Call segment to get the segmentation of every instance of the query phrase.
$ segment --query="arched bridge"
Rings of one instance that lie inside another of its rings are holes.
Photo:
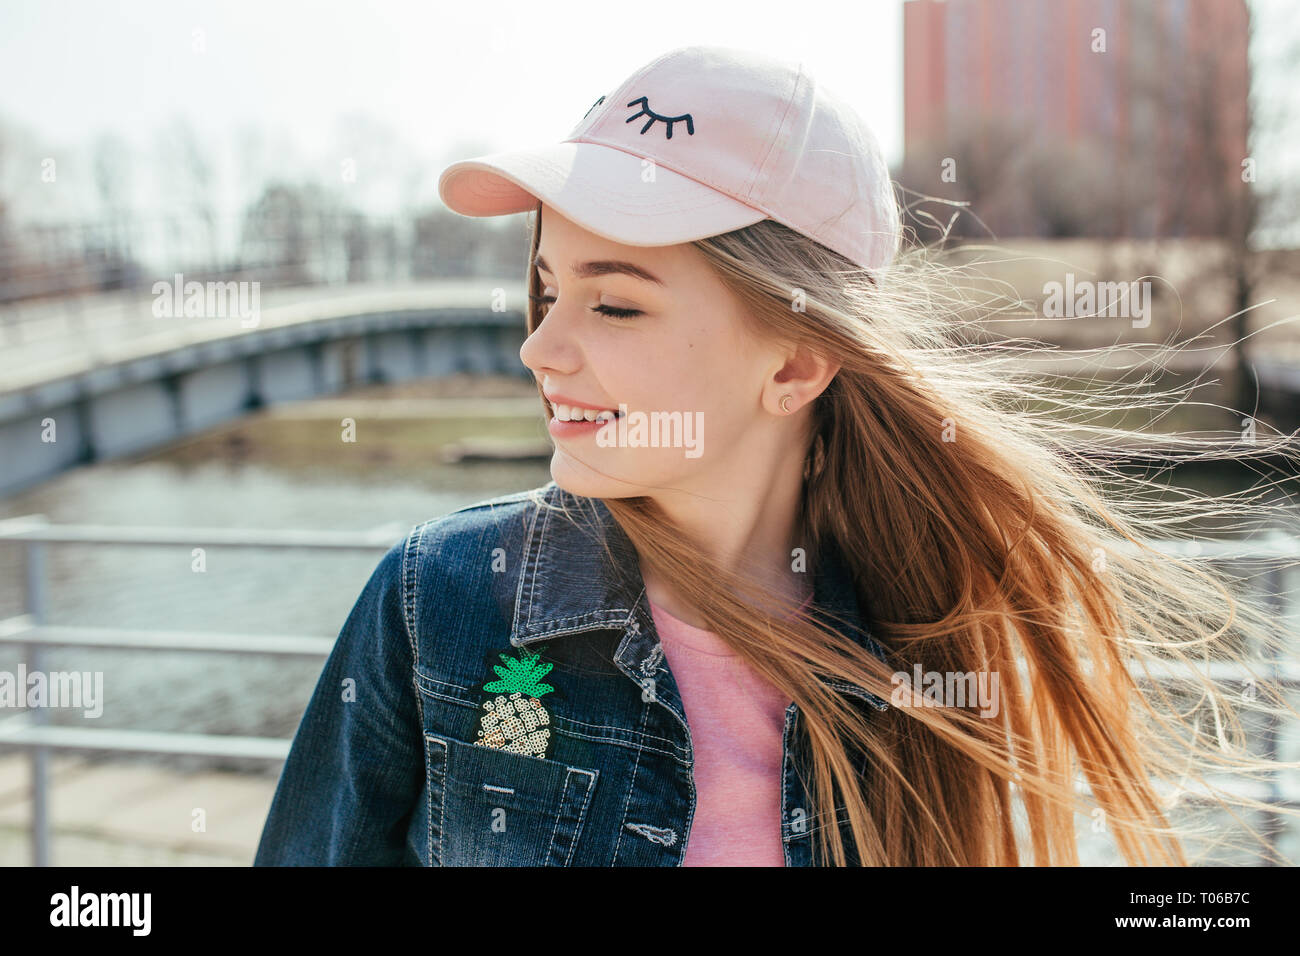
[[[524,339],[524,285],[518,281],[471,279],[408,283],[260,290],[256,296],[222,300],[222,289],[201,299],[172,295],[165,289],[9,306],[0,312],[0,495],[21,489],[75,465],[145,451],[270,404],[332,394],[359,384],[403,381],[465,372],[530,376],[517,356]]]

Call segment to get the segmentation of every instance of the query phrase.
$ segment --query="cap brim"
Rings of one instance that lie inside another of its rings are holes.
[[[525,212],[535,208],[539,200],[587,230],[612,241],[630,245],[659,246],[691,241],[735,230],[767,218],[766,214],[695,180],[658,165],[647,182],[644,158],[617,148],[592,143],[568,142],[495,153],[451,164],[439,177],[439,193],[446,206],[461,215],[483,217]]]

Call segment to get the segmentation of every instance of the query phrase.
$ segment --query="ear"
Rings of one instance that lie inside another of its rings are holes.
[[[763,401],[775,414],[787,415],[813,402],[829,385],[842,366],[841,362],[804,346],[799,346],[785,354],[783,363],[773,373]],[[782,409],[782,402],[785,395],[792,396]]]

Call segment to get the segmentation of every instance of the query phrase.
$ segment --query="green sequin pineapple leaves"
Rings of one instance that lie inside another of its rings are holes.
[[[493,665],[493,670],[501,679],[484,684],[484,690],[494,692],[518,692],[537,698],[554,691],[554,686],[540,682],[553,668],[553,663],[541,661],[540,655],[525,647],[519,647],[519,658],[512,658],[503,653],[498,655],[505,666]]]

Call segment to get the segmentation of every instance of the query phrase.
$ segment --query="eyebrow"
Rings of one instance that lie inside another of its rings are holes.
[[[633,263],[615,260],[598,260],[578,264],[571,269],[573,276],[582,279],[614,274],[625,274],[638,279],[664,286],[663,281],[645,269]],[[539,270],[554,274],[540,254],[534,259],[534,266]]]

